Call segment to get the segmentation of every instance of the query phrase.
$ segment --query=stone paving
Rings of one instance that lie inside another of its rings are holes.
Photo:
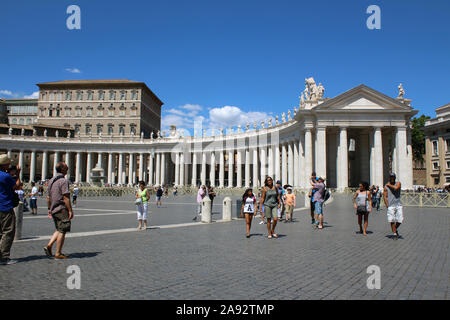
[[[405,208],[405,220],[400,229],[401,239],[395,241],[391,239],[385,210],[371,214],[369,221],[369,236],[357,234],[357,221],[349,197],[337,195],[325,209],[325,229],[313,230],[309,217],[309,210],[296,209],[294,223],[279,223],[277,230],[280,237],[276,239],[267,239],[266,225],[259,225],[259,218],[254,221],[251,238],[245,239],[245,221],[217,222],[207,225],[200,223],[192,224],[196,205],[192,197],[170,197],[168,202],[163,200],[163,208],[151,207],[151,225],[190,224],[174,228],[152,228],[148,230],[85,236],[67,239],[64,252],[71,255],[69,260],[55,261],[44,256],[42,248],[48,241],[32,238],[52,234],[53,223],[45,217],[45,210],[40,210],[37,218],[25,215],[23,237],[27,240],[15,242],[12,248],[12,258],[18,259],[20,263],[0,267],[0,287],[3,299],[243,299],[257,300],[268,299],[449,299],[449,232],[449,209]],[[73,233],[101,230],[132,228],[137,227],[132,197],[118,199],[106,198],[81,198],[75,211],[76,217],[73,223]],[[81,290],[69,290],[66,285],[67,278],[66,267],[77,264],[81,270]],[[365,284],[369,275],[366,270],[372,264],[381,268],[381,289],[369,290]],[[222,218],[221,199],[215,199],[214,221]],[[40,208],[46,208],[40,199]]]

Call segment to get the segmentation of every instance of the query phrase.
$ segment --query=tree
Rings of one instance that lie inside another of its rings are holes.
[[[425,125],[426,120],[431,118],[428,116],[422,115],[419,117],[413,117],[412,121],[411,140],[413,153],[413,160],[423,162],[423,155],[425,152],[425,134],[423,129]]]

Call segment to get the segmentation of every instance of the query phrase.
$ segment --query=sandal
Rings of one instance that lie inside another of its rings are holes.
[[[268,239],[272,239],[272,235],[270,235],[269,234]]]
[[[275,238],[278,238],[278,235],[274,233],[274,234],[271,235]]]

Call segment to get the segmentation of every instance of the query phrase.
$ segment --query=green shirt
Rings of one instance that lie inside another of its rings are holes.
[[[142,200],[143,203],[148,202],[147,195],[147,189],[145,189],[143,190],[138,192],[139,195],[141,196]]]
[[[277,206],[278,202],[278,192],[276,188],[270,189],[267,188],[266,191],[265,196],[264,205],[270,207],[274,208],[273,207]]]

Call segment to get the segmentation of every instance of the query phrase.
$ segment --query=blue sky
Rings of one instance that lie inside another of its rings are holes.
[[[68,79],[102,79],[111,78],[144,81],[163,100],[163,127],[173,122],[179,127],[190,127],[194,116],[201,116],[212,126],[257,120],[286,111],[296,105],[306,77],[313,77],[325,87],[325,96],[333,97],[362,83],[393,97],[397,95],[397,85],[402,82],[406,92],[405,97],[413,100],[412,105],[422,113],[434,117],[434,109],[450,102],[450,0],[406,0],[278,1],[231,0],[227,1],[203,0],[184,1],[164,0],[152,1],[58,0],[0,1],[0,37],[2,41],[0,53],[0,96],[4,98],[29,96],[38,89],[35,83]],[[81,7],[81,30],[67,30],[66,25],[66,9],[71,3]],[[381,30],[369,30],[366,26],[366,8],[374,3],[381,8]]]

